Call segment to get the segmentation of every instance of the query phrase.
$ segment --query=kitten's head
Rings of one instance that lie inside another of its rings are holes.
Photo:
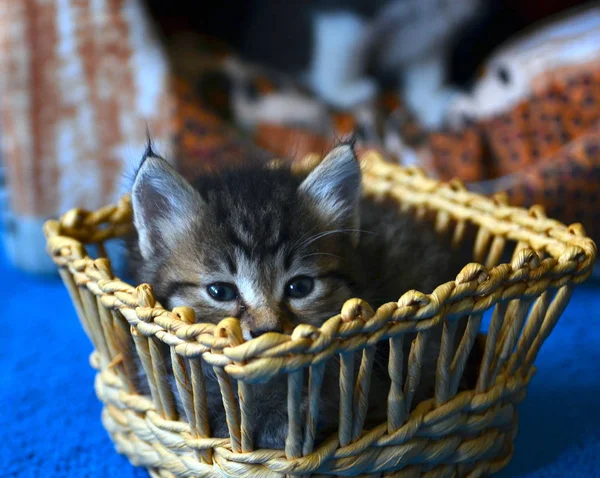
[[[152,284],[160,301],[169,308],[187,304],[195,309],[198,321],[215,323],[228,316],[239,317],[245,338],[249,339],[271,331],[288,332],[300,322],[319,326],[328,318],[338,313],[343,302],[352,296],[356,277],[354,247],[358,238],[361,172],[351,145],[341,145],[331,151],[309,175],[302,179],[285,168],[257,168],[239,169],[202,177],[192,185],[171,168],[168,163],[150,151],[146,154],[134,179],[132,198],[140,264],[136,278]]]

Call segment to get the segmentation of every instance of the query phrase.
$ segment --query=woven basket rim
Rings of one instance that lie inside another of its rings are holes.
[[[363,348],[384,338],[435,326],[441,319],[481,313],[499,302],[524,297],[536,297],[546,290],[583,282],[591,275],[596,255],[596,246],[579,224],[565,225],[546,216],[541,205],[526,209],[507,205],[507,197],[501,193],[489,198],[470,192],[458,179],[445,183],[429,178],[419,168],[406,168],[384,161],[376,152],[368,151],[361,156],[365,194],[382,197],[391,194],[405,205],[416,207],[428,206],[459,223],[472,222],[492,237],[512,240],[525,245],[512,261],[489,268],[477,263],[471,263],[464,267],[454,280],[440,285],[430,295],[415,291],[405,292],[397,302],[390,302],[374,310],[362,299],[347,300],[339,314],[329,319],[319,328],[304,324],[298,325],[291,334],[270,333],[245,342],[237,319],[226,318],[218,324],[195,323],[194,312],[189,307],[178,307],[169,312],[155,300],[150,284],[135,287],[114,277],[108,259],[90,259],[83,245],[117,237],[129,230],[132,216],[130,197],[124,196],[117,204],[92,211],[72,209],[56,220],[48,220],[44,227],[48,251],[59,268],[69,268],[79,287],[83,284],[96,295],[105,307],[119,309],[133,328],[147,336],[155,336],[175,349],[178,354],[190,358],[202,355],[214,365],[225,366],[228,373],[237,379],[260,380],[261,361],[281,357],[281,372],[287,372],[323,361],[335,353]],[[293,368],[285,358],[291,354],[296,357]],[[314,165],[315,157],[307,157],[303,163]],[[543,251],[549,256],[541,260],[535,250]],[[297,359],[301,354],[305,357],[304,363]]]

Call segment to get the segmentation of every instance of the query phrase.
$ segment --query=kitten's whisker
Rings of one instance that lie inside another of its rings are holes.
[[[296,248],[302,241],[307,240],[308,240],[309,236],[315,231],[316,227],[317,226],[314,226],[304,234],[297,240],[296,240],[292,246],[292,250],[296,249]]]
[[[316,256],[327,256],[339,259],[343,259],[339,256],[334,254],[322,252],[315,252],[317,253],[313,253],[305,255],[299,258],[299,260],[302,260],[309,257]]]
[[[299,247],[307,246],[320,239],[329,235],[341,233],[357,233],[376,234],[376,232],[359,229],[337,229],[335,230],[325,231],[315,235],[300,244]]]

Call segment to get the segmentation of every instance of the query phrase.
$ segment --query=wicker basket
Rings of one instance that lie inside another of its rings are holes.
[[[129,198],[93,213],[75,209],[45,224],[48,249],[60,271],[83,326],[95,347],[90,363],[98,370],[95,386],[98,397],[104,404],[102,419],[119,452],[127,455],[134,465],[146,467],[153,477],[389,476],[408,477],[482,476],[498,471],[511,459],[517,427],[516,404],[524,398],[527,385],[534,372],[533,362],[566,306],[575,286],[591,274],[597,248],[578,225],[567,226],[547,218],[539,207],[526,210],[507,206],[502,195],[489,199],[467,192],[459,182],[444,184],[429,179],[417,170],[404,170],[368,153],[364,155],[364,193],[380,199],[392,199],[421,218],[432,217],[437,233],[446,235],[456,245],[465,244],[473,250],[473,262],[465,266],[455,280],[439,286],[430,296],[412,290],[374,312],[363,300],[352,299],[319,329],[306,325],[298,326],[292,335],[267,334],[244,344],[238,320],[229,318],[216,325],[195,322],[193,311],[184,306],[168,312],[157,303],[149,285],[134,287],[114,277],[104,243],[129,231],[132,214]],[[285,450],[252,450],[252,416],[249,412],[253,384],[282,372],[288,375],[288,434]],[[314,443],[318,399],[325,361],[340,353],[340,430],[321,444]],[[391,345],[389,368],[391,383],[388,398],[387,421],[369,430],[363,429],[374,345],[386,339]],[[442,348],[437,362],[435,397],[418,404],[410,403],[419,381],[421,358],[430,328],[443,322]],[[203,367],[213,367],[218,377],[231,438],[212,438],[208,424]],[[459,381],[487,310],[492,312],[476,387],[457,394]],[[149,379],[151,398],[136,394],[134,353],[138,354]],[[178,419],[165,361],[170,361],[186,416]],[[405,384],[402,379],[404,335],[410,332],[418,332],[411,346]],[[309,405],[306,417],[299,414],[304,373],[309,374]],[[467,326],[456,350],[452,347],[458,317],[468,316]],[[360,367],[354,368],[353,354],[361,354]],[[97,260],[89,256],[92,249],[98,252]],[[472,240],[466,231],[475,230]]]

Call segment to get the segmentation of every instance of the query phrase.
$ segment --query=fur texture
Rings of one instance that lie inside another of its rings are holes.
[[[134,180],[132,198],[137,236],[129,246],[133,275],[137,281],[151,283],[158,299],[168,308],[184,305],[194,307],[198,321],[217,323],[226,316],[239,317],[246,341],[267,332],[291,332],[296,325],[305,323],[317,326],[338,313],[345,300],[354,297],[363,297],[375,307],[390,301],[396,301],[403,292],[414,288],[428,293],[437,285],[450,278],[450,255],[431,231],[408,216],[399,214],[395,205],[374,204],[361,198],[361,171],[351,145],[344,144],[332,150],[318,167],[304,179],[285,168],[243,168],[200,177],[191,186],[163,160],[148,149]],[[255,435],[255,447],[283,449],[287,432],[286,377],[282,376],[254,386],[256,408],[253,417],[260,426]],[[323,435],[337,425],[339,364],[333,358],[328,365],[321,395],[319,428]],[[384,421],[388,384],[385,346],[380,346],[372,380],[368,422]],[[205,364],[209,387],[209,407],[212,413],[211,427],[214,436],[229,436],[216,380]],[[415,402],[432,395],[440,334],[431,341],[423,367],[421,385],[415,396]],[[228,296],[222,284],[233,288],[236,297]],[[405,339],[407,353],[412,339]]]

